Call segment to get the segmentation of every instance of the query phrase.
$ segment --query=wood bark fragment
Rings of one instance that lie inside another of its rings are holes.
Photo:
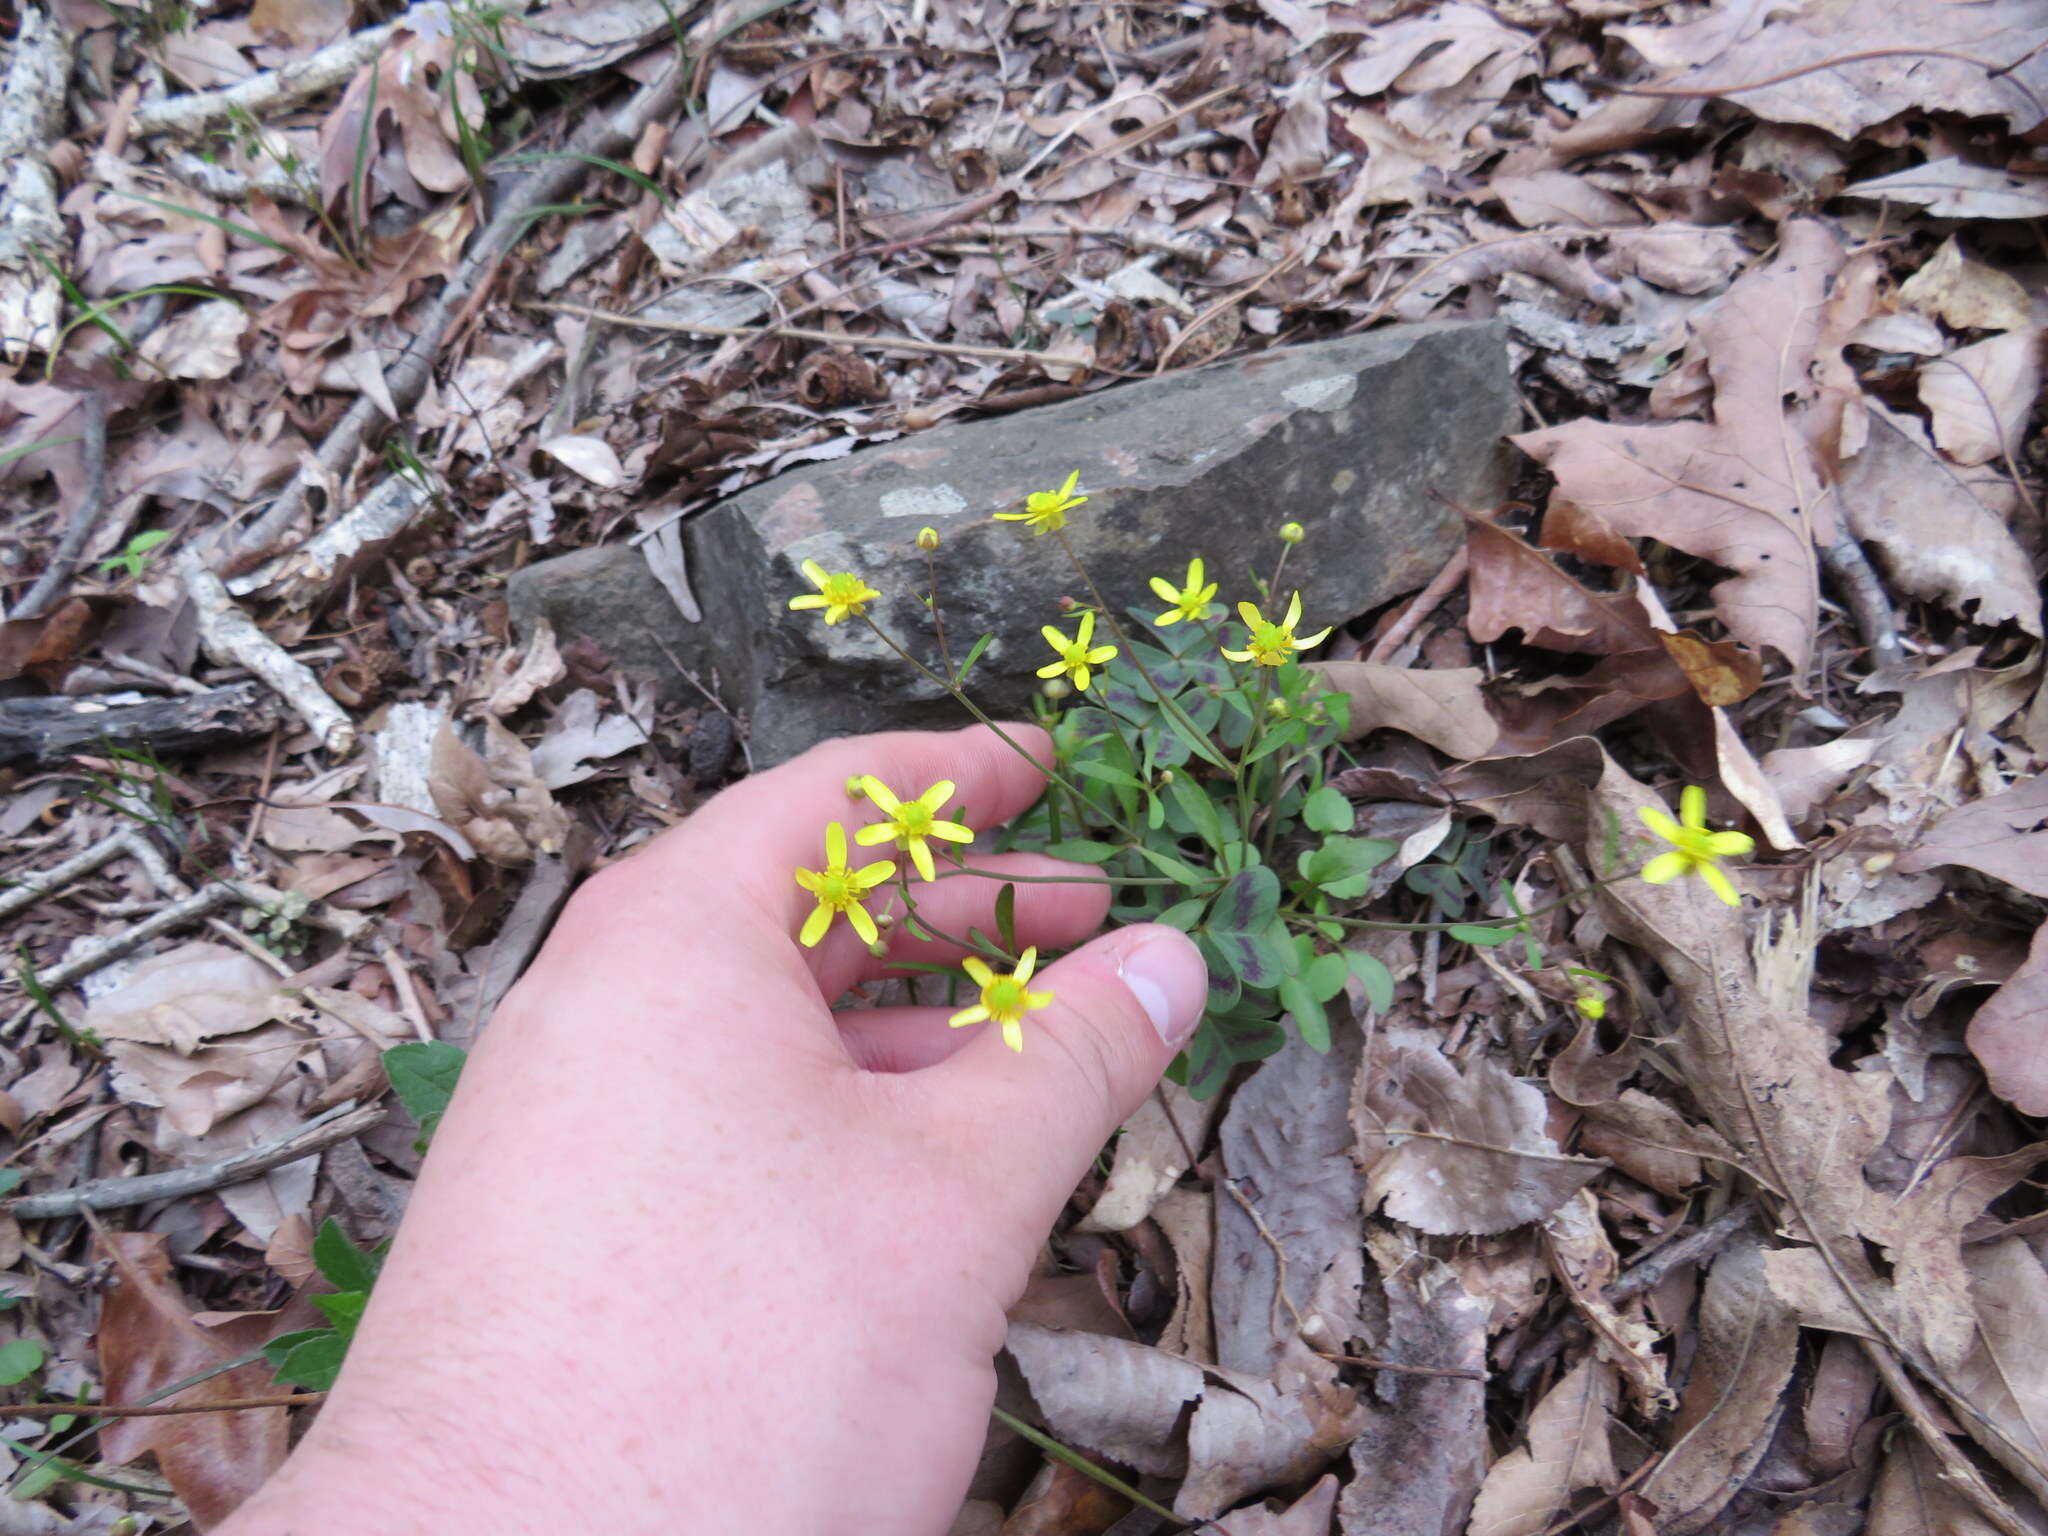
[[[198,614],[200,641],[207,654],[220,664],[243,666],[282,697],[335,756],[344,756],[355,746],[356,729],[344,711],[324,691],[315,675],[268,637],[234,601],[219,578],[201,564],[195,555],[189,554],[180,560],[179,573]]]
[[[167,753],[199,750],[264,735],[278,724],[280,713],[272,696],[258,683],[242,682],[192,695],[114,703],[91,697],[31,697],[0,700],[0,762],[23,760],[46,763],[109,747]]]
[[[295,610],[315,609],[349,577],[379,559],[435,499],[438,491],[408,474],[392,474],[372,489],[356,506],[289,553],[225,582],[228,592],[240,597],[260,591]]]
[[[41,253],[68,249],[70,240],[58,208],[59,183],[43,157],[62,136],[65,123],[65,92],[71,63],[70,38],[64,27],[37,5],[23,5],[0,99],[0,361],[15,367],[32,351],[55,345],[62,308],[61,285]]]

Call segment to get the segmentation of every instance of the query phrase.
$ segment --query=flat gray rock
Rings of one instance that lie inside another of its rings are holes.
[[[754,760],[773,764],[826,737],[889,728],[965,725],[965,711],[909,669],[857,620],[827,627],[815,611],[789,612],[787,598],[810,591],[801,562],[857,572],[885,595],[868,612],[914,656],[936,660],[918,529],[937,528],[941,615],[956,659],[985,631],[995,636],[969,682],[985,709],[1019,712],[1050,654],[1038,628],[1061,619],[1060,597],[1089,598],[1057,540],[992,518],[1078,471],[1088,502],[1071,514],[1066,533],[1110,605],[1157,609],[1146,578],[1163,574],[1177,585],[1191,556],[1203,556],[1223,602],[1258,597],[1251,572],[1272,573],[1282,522],[1301,522],[1308,536],[1290,558],[1284,585],[1302,589],[1305,632],[1358,616],[1428,582],[1462,536],[1456,506],[1485,511],[1504,497],[1519,406],[1500,323],[1411,325],[1242,357],[999,418],[945,426],[833,461],[800,467],[723,502],[685,525],[684,546],[703,621],[688,623],[633,546],[584,549],[521,571],[510,584],[511,615],[522,633],[545,615],[561,639],[592,638],[623,668],[658,678],[668,700],[702,699],[676,669],[686,668],[750,721]]]

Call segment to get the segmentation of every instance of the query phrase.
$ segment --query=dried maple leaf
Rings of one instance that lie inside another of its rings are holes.
[[[1811,659],[1818,600],[1817,544],[1832,541],[1835,521],[1826,507],[1824,467],[1839,431],[1842,396],[1817,378],[1827,286],[1845,259],[1833,233],[1813,219],[1786,223],[1778,259],[1741,277],[1696,329],[1695,341],[1714,386],[1713,419],[1648,427],[1583,420],[1511,439],[1555,473],[1561,494],[1623,535],[1654,538],[1738,573],[1713,589],[1717,610],[1732,634],[1752,646],[1776,648],[1803,674]]]

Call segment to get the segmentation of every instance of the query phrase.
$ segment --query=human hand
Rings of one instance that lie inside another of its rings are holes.
[[[814,904],[791,871],[821,866],[824,825],[868,819],[845,795],[849,776],[870,773],[908,799],[942,778],[959,785],[947,815],[987,829],[1029,807],[1044,779],[986,728],[953,734],[902,733],[836,741],[723,792],[678,828],[586,884],[473,1053],[336,1389],[291,1462],[222,1529],[230,1536],[602,1531],[916,1534],[944,1531],[970,1478],[985,1432],[1005,1318],[1073,1184],[1199,1022],[1207,979],[1196,947],[1174,928],[1134,926],[1097,939],[1032,978],[1056,1000],[1025,1019],[1025,1051],[1013,1054],[991,1024],[951,1030],[944,1007],[831,1012],[833,999],[888,972],[841,920],[809,951],[794,938]],[[1107,912],[1106,885],[1018,884],[1014,918],[1019,943],[1056,951],[1092,935]],[[997,881],[957,875],[915,888],[920,911],[937,931],[993,930]],[[969,856],[974,865],[1016,875],[1087,873],[1039,855]],[[950,963],[959,951],[911,936],[892,927],[890,958]],[[1032,755],[1050,758],[1043,731],[1008,728]]]

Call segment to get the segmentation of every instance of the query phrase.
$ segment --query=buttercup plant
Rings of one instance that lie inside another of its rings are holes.
[[[1162,575],[1147,583],[1166,611],[1132,608],[1133,634],[1096,585],[1065,532],[1069,515],[1088,502],[1075,470],[1057,490],[1029,494],[1022,510],[993,514],[1055,538],[1091,600],[1072,604],[1073,630],[1042,626],[1055,659],[1036,670],[1045,681],[1038,709],[1055,747],[1043,761],[1014,740],[966,691],[966,678],[993,636],[983,635],[955,667],[939,604],[936,529],[918,533],[929,585],[918,599],[932,616],[936,664],[920,659],[866,611],[882,594],[863,574],[801,567],[816,591],[789,598],[791,609],[819,611],[827,625],[854,619],[1043,772],[1047,790],[1034,807],[988,837],[998,851],[1037,850],[1096,871],[1039,878],[1109,884],[1112,923],[1164,922],[1191,935],[1210,964],[1210,1000],[1201,1026],[1168,1074],[1202,1099],[1219,1091],[1234,1068],[1280,1049],[1287,1019],[1314,1050],[1330,1048],[1329,1003],[1354,983],[1375,1010],[1391,1005],[1394,981],[1379,959],[1342,943],[1356,929],[1438,930],[1454,940],[1491,947],[1521,936],[1532,971],[1543,964],[1531,919],[1505,886],[1509,920],[1458,921],[1478,881],[1485,843],[1454,831],[1442,862],[1407,871],[1408,887],[1431,898],[1443,922],[1400,924],[1353,916],[1397,845],[1354,835],[1351,801],[1323,779],[1325,762],[1345,731],[1347,699],[1301,661],[1332,629],[1303,633],[1303,595],[1281,585],[1289,555],[1307,536],[1299,523],[1281,524],[1271,578],[1244,573],[1255,600],[1239,599],[1227,621],[1202,556],[1192,557],[1179,584]],[[942,815],[956,787],[943,781],[916,795],[860,774],[847,789],[879,817],[852,835],[860,848],[890,844],[906,858],[849,866],[844,828],[826,828],[827,868],[794,872],[817,903],[798,937],[815,945],[840,915],[879,956],[893,912],[876,917],[865,904],[890,899],[913,937],[946,939],[965,952],[949,986],[974,998],[950,1016],[954,1027],[993,1023],[1013,1050],[1025,1049],[1027,1015],[1052,1003],[1052,992],[1029,989],[1039,952],[1018,948],[1011,921],[1015,878],[979,871],[963,859],[976,834]],[[1655,883],[1698,873],[1721,899],[1739,901],[1719,861],[1751,850],[1749,837],[1706,828],[1704,791],[1687,788],[1678,820],[1646,810],[1647,826],[1674,846],[1640,871]],[[995,906],[997,933],[945,934],[918,913],[919,885],[962,876],[1006,880]],[[1574,1006],[1591,1019],[1607,1011],[1599,972],[1573,971]]]

